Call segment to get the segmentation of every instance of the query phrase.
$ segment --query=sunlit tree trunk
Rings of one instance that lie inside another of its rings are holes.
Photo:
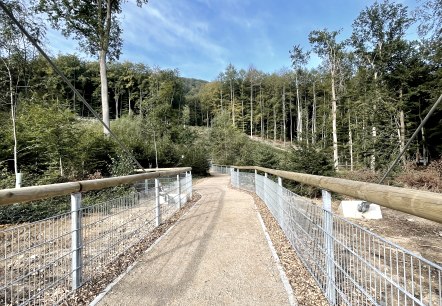
[[[302,112],[300,103],[299,90],[299,85],[297,73],[295,75],[296,92],[297,100],[297,141],[300,142],[302,141]]]
[[[316,141],[316,134],[317,130],[316,123],[316,97],[315,86],[315,82],[313,82],[313,96],[312,115],[312,144],[315,145]]]
[[[100,73],[101,89],[102,111],[102,117],[103,121],[108,128],[110,128],[109,102],[108,99],[108,83],[107,79],[106,58],[106,51],[102,50],[101,50],[99,54]],[[103,126],[103,131],[105,135],[109,135],[109,130],[104,127]]]
[[[283,113],[282,120],[283,130],[282,128],[283,136],[283,142],[285,147],[286,141],[286,119],[285,94],[285,84],[283,85],[282,98],[282,109]]]

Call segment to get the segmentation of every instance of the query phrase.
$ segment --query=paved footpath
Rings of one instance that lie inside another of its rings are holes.
[[[226,176],[216,176],[206,179],[194,186],[194,190],[201,194],[202,198],[158,244],[140,258],[134,268],[115,285],[112,289],[100,302],[99,306],[110,305],[289,305],[289,300],[259,221],[253,199],[249,194],[227,188],[230,178]]]

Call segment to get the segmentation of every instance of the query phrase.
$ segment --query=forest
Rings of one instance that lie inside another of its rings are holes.
[[[440,0],[422,0],[418,9],[411,12],[404,4],[388,1],[376,2],[364,9],[353,22],[351,36],[343,37],[340,29],[318,29],[309,33],[310,48],[302,48],[296,40],[286,54],[289,67],[268,74],[251,65],[246,69],[237,68],[233,63],[227,65],[214,81],[207,81],[181,77],[177,69],[165,69],[144,63],[118,61],[122,42],[117,17],[121,11],[120,0],[112,7],[83,4],[87,8],[69,16],[60,13],[68,1],[38,1],[37,7],[28,7],[18,0],[4,2],[38,43],[45,43],[45,24],[34,10],[47,15],[53,26],[76,38],[84,51],[98,60],[85,60],[77,54],[61,54],[50,58],[77,90],[72,91],[47,61],[4,13],[0,13],[0,188],[13,188],[17,173],[22,173],[24,186],[132,173],[134,166],[132,161],[82,102],[76,91],[88,102],[121,141],[144,167],[192,166],[195,174],[205,175],[210,161],[221,164],[256,165],[324,175],[356,171],[384,172],[442,93],[442,5]],[[420,132],[402,160],[402,166],[411,162],[426,166],[439,159],[442,153],[442,108],[440,105]],[[309,59],[315,53],[322,61],[314,68],[308,66]],[[416,28],[419,35],[412,39],[405,33],[411,28]],[[114,14],[106,20],[106,10]],[[137,1],[139,5],[146,5],[147,1]]]

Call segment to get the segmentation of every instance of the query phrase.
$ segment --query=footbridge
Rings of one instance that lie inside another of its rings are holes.
[[[16,225],[0,225],[0,303],[4,305],[43,305],[54,304],[87,305],[354,305],[442,305],[442,268],[439,263],[424,258],[340,216],[331,208],[335,197],[352,197],[442,223],[442,195],[434,193],[275,170],[258,167],[235,167],[212,165],[210,177],[192,179],[191,168],[158,169],[152,172],[120,177],[14,189],[0,190],[0,205],[33,205],[38,201],[56,198],[66,201],[66,210],[44,220]],[[294,184],[301,183],[316,188],[321,197],[313,199],[302,197],[293,192]]]

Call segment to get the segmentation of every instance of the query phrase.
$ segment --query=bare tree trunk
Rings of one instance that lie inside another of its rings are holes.
[[[273,111],[274,127],[274,141],[276,142],[277,129],[276,116],[276,106],[273,106]]]
[[[250,136],[253,137],[253,83],[251,83],[251,87],[250,100],[250,118]]]
[[[349,144],[350,162],[350,171],[353,171],[353,149],[352,132],[351,127],[350,112],[349,115]]]
[[[283,114],[282,119],[283,129],[283,139],[284,147],[286,144],[286,117],[285,100],[285,84],[283,85],[282,100],[282,108]]]
[[[119,95],[118,93],[115,97],[115,105],[116,113],[115,118],[118,119],[119,117]]]
[[[102,112],[102,117],[103,121],[108,128],[110,128],[109,106],[108,95],[108,83],[107,79],[106,58],[106,51],[104,50],[100,50],[99,55],[100,72],[101,90]],[[103,131],[105,135],[109,135],[109,131],[104,127],[103,126]]]
[[[402,101],[403,96],[402,87],[400,90],[400,101],[401,109],[399,113],[400,127],[400,152],[402,152],[402,151],[405,146],[405,121],[403,108]],[[403,153],[402,160],[403,165],[407,164],[406,163],[406,155],[404,154]]]
[[[245,128],[244,115],[244,81],[242,81],[241,84],[241,94],[240,92],[241,100],[241,118],[243,134],[245,132]]]
[[[290,140],[291,146],[293,143],[293,125],[292,108],[292,100],[291,87],[290,85],[289,97],[290,95],[289,103],[289,107],[290,125]]]
[[[260,86],[259,96],[260,106],[261,116],[260,120],[261,126],[261,137],[264,138],[264,110],[262,96],[262,87],[260,82],[259,86]]]
[[[315,86],[315,82],[313,82],[313,98],[312,115],[312,144],[315,145],[316,141],[316,99]]]
[[[297,140],[298,142],[302,141],[302,112],[300,103],[299,90],[299,85],[297,73],[295,75],[296,90],[297,102]]]
[[[10,99],[11,107],[11,117],[13,133],[14,145],[13,149],[14,163],[14,172],[16,179],[16,188],[20,187],[21,184],[19,176],[18,163],[17,149],[18,145],[17,133],[16,124],[16,104],[14,100],[14,96],[13,83],[12,75],[8,64],[6,63],[4,59],[2,59],[3,62],[8,72],[9,82]]]
[[[231,96],[232,112],[232,124],[235,125],[235,98],[233,85],[235,84],[232,84],[232,80],[230,81],[231,87]]]
[[[333,72],[331,76],[332,78],[331,82],[332,88],[332,118],[333,148],[333,158],[334,166],[335,170],[338,170],[338,149],[337,136],[336,117],[337,107],[336,102],[335,81],[335,77]]]
[[[129,90],[128,103],[128,115],[131,116],[132,116],[132,112],[131,101],[131,90]]]

